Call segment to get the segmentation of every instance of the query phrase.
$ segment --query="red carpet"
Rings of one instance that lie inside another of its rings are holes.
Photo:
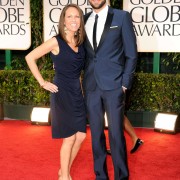
[[[0,121],[0,180],[57,180],[57,174],[59,166],[59,149],[61,144],[61,140],[55,140],[51,138],[51,130],[50,126],[45,126],[31,125],[31,123],[27,121],[3,120],[5,121]],[[134,154],[130,154],[129,152],[131,148],[131,141],[128,135],[125,134],[127,143],[128,157],[130,176],[130,180],[180,180],[180,154],[179,145],[180,133],[173,135],[155,132],[151,129],[135,128],[136,132],[140,138],[142,138],[145,142],[139,151]],[[92,153],[91,148],[91,141],[89,128],[87,128],[87,137],[73,165],[71,174],[74,180],[94,180],[95,177],[93,171]],[[113,180],[113,173],[111,157],[109,155],[107,160],[110,180]]]

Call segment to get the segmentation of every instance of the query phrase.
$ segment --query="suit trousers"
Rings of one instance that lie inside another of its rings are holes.
[[[108,130],[109,140],[112,158],[114,169],[114,179],[119,180],[128,179],[129,175],[128,167],[127,162],[127,157],[126,144],[124,136],[124,122],[123,124],[124,116],[125,98],[125,94],[122,89],[122,87],[114,90],[102,90],[97,86],[94,91],[87,91],[86,89],[85,95],[86,105],[91,132],[92,140],[92,144],[94,163],[94,169],[96,176],[96,180],[109,180],[107,169],[106,158],[107,154],[106,149],[106,141],[104,131],[104,115],[106,111],[108,122]]]

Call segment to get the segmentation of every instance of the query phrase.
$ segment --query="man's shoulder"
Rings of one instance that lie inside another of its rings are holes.
[[[127,11],[119,9],[111,8],[112,9],[114,13],[121,14],[121,15],[123,14],[130,13]]]

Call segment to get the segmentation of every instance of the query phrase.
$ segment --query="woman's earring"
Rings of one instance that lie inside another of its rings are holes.
[[[64,31],[66,35],[67,32],[67,28],[64,24]]]
[[[80,29],[78,29],[79,30],[75,33],[80,37]]]

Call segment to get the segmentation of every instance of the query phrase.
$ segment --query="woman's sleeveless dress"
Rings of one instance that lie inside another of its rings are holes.
[[[86,132],[86,117],[85,106],[83,97],[81,89],[80,80],[79,81],[81,71],[84,65],[85,55],[84,49],[81,44],[78,48],[78,52],[75,52],[65,41],[61,39],[59,35],[55,36],[56,40],[57,39],[60,50],[59,55],[50,54],[54,64],[55,71],[54,84],[58,86],[58,93],[51,93],[51,99],[50,103],[51,111],[51,115],[52,137],[55,138],[64,138],[69,137],[78,132]]]

